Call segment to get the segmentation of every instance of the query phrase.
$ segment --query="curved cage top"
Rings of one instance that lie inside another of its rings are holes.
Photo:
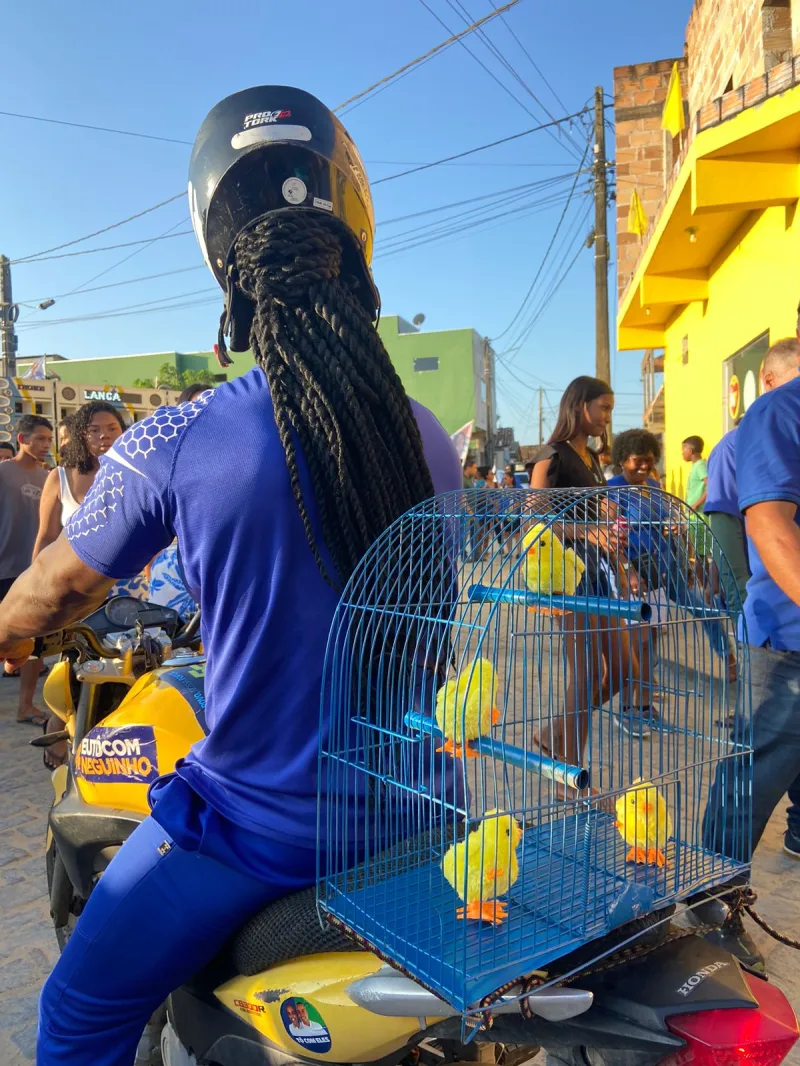
[[[341,597],[329,638],[322,703],[319,842],[322,873],[318,898],[323,912],[462,1010],[471,1010],[502,985],[656,908],[726,880],[744,868],[749,836],[749,713],[746,648],[735,641],[740,602],[725,603],[719,590],[734,586],[704,520],[680,500],[654,489],[514,490],[486,488],[441,495],[414,508],[386,530],[361,562]],[[736,829],[726,836],[712,812],[723,793],[737,804]]]

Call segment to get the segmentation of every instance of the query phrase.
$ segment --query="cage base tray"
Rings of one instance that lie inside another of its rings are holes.
[[[324,885],[323,909],[365,938],[370,944],[462,1011],[473,1007],[499,987],[547,964],[639,917],[710,886],[722,884],[744,868],[695,845],[669,841],[665,850],[668,866],[639,865],[625,861],[629,848],[615,829],[613,815],[598,811],[582,811],[526,830],[519,850],[520,876],[504,899],[508,908],[508,919],[498,926],[456,917],[461,902],[440,871],[441,851],[426,862],[399,870],[373,864]]]

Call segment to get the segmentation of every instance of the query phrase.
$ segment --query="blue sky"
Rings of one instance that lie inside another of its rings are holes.
[[[47,2],[12,6],[5,12],[4,110],[191,141],[209,107],[224,95],[249,85],[268,82],[300,85],[333,107],[449,36],[421,0],[299,0],[285,4],[242,1],[230,7],[204,1],[119,5],[86,0],[78,6]],[[524,441],[533,440],[538,385],[547,384],[546,411],[572,376],[594,371],[593,255],[577,248],[590,229],[585,178],[580,177],[554,248],[557,257],[542,272],[529,310],[507,332],[550,244],[585,143],[580,121],[564,136],[536,133],[461,161],[374,186],[378,235],[374,268],[386,313],[426,314],[425,330],[472,326],[495,341],[511,368],[498,367],[500,413]],[[192,236],[178,236],[142,246],[13,267],[14,298],[27,302],[168,271],[184,272],[66,297],[46,312],[23,308],[19,323],[20,355],[54,352],[70,357],[208,349],[215,339],[220,303]],[[190,147],[0,116],[6,163],[0,171],[0,250],[14,259],[78,238],[183,191]],[[465,39],[474,53],[519,98],[517,103],[458,43],[342,117],[363,153],[371,181],[547,122],[541,107],[475,34]],[[487,36],[553,117],[582,109],[599,83],[611,92],[613,66],[680,55],[691,0],[661,4],[616,0],[573,0],[570,4],[525,0],[486,29]],[[67,252],[188,230],[186,203],[182,199]],[[620,428],[640,422],[639,355],[623,354],[612,359]],[[412,244],[438,233],[426,228],[472,206],[496,217],[483,226],[389,254],[407,230]],[[567,265],[578,254],[575,266],[518,348],[515,334],[541,306],[560,261]],[[456,0],[424,0],[453,32],[464,27]],[[474,205],[403,221],[403,216],[482,196]],[[490,0],[461,0],[473,20],[492,10]],[[116,317],[42,325],[52,320],[110,312]],[[511,27],[552,87],[555,97],[507,29]],[[172,311],[139,307],[160,299],[180,306]]]

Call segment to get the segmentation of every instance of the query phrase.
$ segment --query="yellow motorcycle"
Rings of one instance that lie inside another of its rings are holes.
[[[564,1066],[711,1062],[709,1048],[746,1051],[752,1034],[758,1033],[760,1062],[779,1064],[791,1045],[794,1016],[782,994],[764,981],[743,973],[732,957],[694,936],[675,940],[658,914],[616,930],[614,939],[552,965],[552,976],[566,975],[558,985],[526,995],[514,988],[492,1006],[492,1025],[465,1027],[460,1012],[396,969],[319,921],[314,887],[275,902],[248,920],[214,961],[173,994],[143,1032],[136,1066],[280,1066],[312,1062],[422,1066],[478,1061],[507,1066],[522,1066],[545,1047],[548,1063]],[[118,596],[81,623],[46,638],[44,654],[62,656],[45,681],[44,696],[50,710],[64,721],[64,729],[33,741],[38,748],[65,738],[69,743],[68,761],[53,773],[55,796],[49,817],[47,867],[51,914],[59,944],[63,948],[98,879],[130,833],[148,813],[147,788],[205,735],[204,658],[197,637],[199,615],[183,628],[173,610]],[[636,951],[613,956],[614,945],[643,930]],[[585,965],[604,951],[611,953],[600,968]]]

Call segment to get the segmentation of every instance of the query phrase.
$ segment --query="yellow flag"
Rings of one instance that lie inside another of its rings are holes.
[[[643,237],[647,231],[648,225],[648,219],[638,193],[635,189],[631,195],[627,225],[627,232]]]
[[[678,64],[676,61],[672,69],[662,116],[661,127],[669,132],[672,137],[677,136],[685,127],[685,122]]]

